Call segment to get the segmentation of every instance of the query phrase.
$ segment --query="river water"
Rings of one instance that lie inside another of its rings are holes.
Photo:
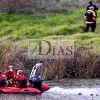
[[[36,95],[18,94],[0,94],[0,100],[100,100],[100,79],[70,79],[66,78],[68,79],[57,80],[47,81],[43,82],[46,83],[51,87],[48,91],[43,92],[42,94]]]

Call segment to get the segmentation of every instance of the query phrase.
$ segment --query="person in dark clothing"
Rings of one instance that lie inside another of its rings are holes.
[[[91,6],[95,8],[94,9],[93,11],[95,12],[97,18],[97,14],[96,10],[98,10],[98,7],[91,2],[93,1],[89,1],[89,6],[88,4],[87,9],[88,11]],[[96,21],[94,21],[94,25],[96,29]]]
[[[84,14],[84,17],[86,21],[86,27],[84,31],[85,32],[87,32],[89,28],[90,26],[91,28],[93,33],[95,30],[95,26],[94,21],[96,21],[96,15],[94,11],[94,7],[92,5],[87,12],[86,10],[85,16]]]
[[[93,1],[89,1],[89,6],[88,4],[87,9],[88,11],[90,7],[93,6],[94,8],[93,12],[94,11],[98,10],[98,7],[91,2]]]
[[[31,79],[29,81],[33,88],[36,88],[40,90],[41,92],[42,90],[42,79],[37,75],[33,77],[31,77]]]

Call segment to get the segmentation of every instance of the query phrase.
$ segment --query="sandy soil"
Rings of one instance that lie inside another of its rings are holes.
[[[46,81],[47,84],[51,86],[51,89],[42,93],[43,94],[37,95],[27,95],[23,94],[25,95],[21,94],[20,95],[18,94],[0,94],[0,100],[100,100],[100,79],[61,79],[63,80],[51,81]]]

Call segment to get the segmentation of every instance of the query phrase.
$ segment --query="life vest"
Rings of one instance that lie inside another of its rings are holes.
[[[96,15],[94,11],[90,10],[88,10],[85,14],[84,18],[86,19],[86,24],[93,24],[94,22],[95,20],[96,22]]]
[[[15,80],[22,81],[23,80],[27,80],[26,76],[24,75],[17,75]]]
[[[16,73],[14,71],[12,72],[8,70],[6,71],[2,74],[6,75],[8,80],[12,79],[13,81],[15,79]]]
[[[15,87],[26,87],[27,85],[27,79],[25,75],[17,75],[15,79],[16,83]]]

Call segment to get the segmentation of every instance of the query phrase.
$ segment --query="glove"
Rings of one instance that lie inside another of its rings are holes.
[[[12,84],[12,79],[9,80],[10,84]]]

